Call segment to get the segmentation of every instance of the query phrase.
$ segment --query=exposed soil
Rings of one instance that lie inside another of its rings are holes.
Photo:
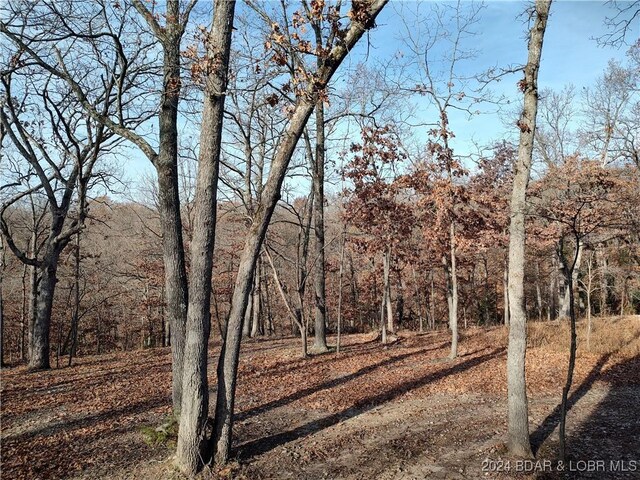
[[[568,421],[569,463],[561,473],[556,466],[558,405],[566,371],[567,353],[547,345],[529,349],[527,364],[532,437],[538,461],[525,467],[507,458],[503,442],[506,429],[506,330],[496,327],[490,330],[468,329],[462,336],[460,358],[448,362],[448,337],[446,332],[423,334],[402,333],[394,344],[384,347],[370,335],[347,335],[341,354],[330,353],[299,359],[299,340],[294,338],[273,340],[248,340],[242,349],[235,433],[235,462],[221,470],[202,475],[254,479],[384,479],[465,478],[640,478],[640,355],[579,353]],[[78,478],[95,479],[181,478],[171,466],[172,441],[151,445],[141,427],[162,425],[170,411],[170,354],[168,348],[83,358],[74,367],[28,374],[22,367],[2,371],[2,479]],[[213,344],[209,380],[215,388],[215,356],[218,347]],[[588,460],[605,462],[601,464],[583,464]]]

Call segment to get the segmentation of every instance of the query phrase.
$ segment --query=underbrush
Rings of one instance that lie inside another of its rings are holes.
[[[627,357],[632,357],[640,355],[640,316],[627,316],[623,317],[604,317],[592,318],[591,336],[587,342],[587,323],[586,319],[578,321],[576,327],[578,350],[595,354],[615,354]],[[528,323],[528,346],[533,348],[542,347],[557,351],[567,351],[570,343],[570,324],[568,319],[551,321],[533,322]]]

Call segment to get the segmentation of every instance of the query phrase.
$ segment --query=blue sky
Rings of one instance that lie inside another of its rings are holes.
[[[605,33],[604,19],[613,12],[603,1],[566,1],[556,0],[552,5],[550,18],[545,38],[539,81],[539,89],[550,88],[558,90],[571,82],[579,93],[583,87],[590,87],[602,73],[610,59],[624,60],[626,48],[615,49],[598,46],[594,38]],[[469,46],[477,51],[477,56],[461,65],[463,74],[470,75],[482,72],[493,66],[505,66],[525,63],[527,55],[526,35],[528,26],[521,14],[529,3],[512,1],[490,1],[486,2],[479,21],[473,28],[478,33],[469,41]],[[377,20],[378,27],[369,34],[369,44],[362,42],[352,53],[342,70],[362,60],[368,52],[367,63],[385,62],[403,48],[401,36],[403,24],[398,12],[415,10],[417,3],[392,0]],[[469,119],[467,115],[452,113],[450,117],[451,127],[456,133],[454,148],[462,155],[475,151],[474,143],[486,145],[497,140],[517,134],[515,127],[508,129],[496,113],[482,114]],[[492,90],[517,102],[521,95],[516,86],[521,74],[506,76],[500,83],[493,85]],[[132,153],[125,170],[131,179],[137,179],[142,172],[151,172],[152,168],[147,161]],[[427,122],[436,118],[425,101],[416,96],[416,106],[422,121]],[[421,141],[427,139],[426,128],[416,130],[416,137]],[[633,34],[637,38],[640,34],[640,24],[635,26]],[[430,1],[426,1],[424,11],[428,12]],[[182,134],[198,135],[186,131]]]
[[[600,47],[594,39],[606,33],[604,19],[613,12],[603,1],[555,1],[552,5],[544,43],[539,79],[539,89],[549,88],[560,91],[566,84],[574,84],[578,93],[585,87],[591,87],[603,72],[611,58],[624,60],[626,48]],[[528,26],[521,14],[527,6],[527,2],[503,1],[487,1],[478,23],[473,28],[477,35],[467,40],[467,46],[477,51],[477,57],[460,64],[462,74],[471,75],[485,71],[493,66],[506,66],[526,63],[527,47],[526,37]],[[517,133],[515,127],[509,132],[497,114],[482,114],[469,119],[467,115],[453,113],[450,117],[451,127],[456,134],[458,153],[466,154],[474,149],[472,141],[483,144]],[[379,58],[387,56],[394,50],[403,49],[401,37],[403,28],[397,12],[415,9],[415,4],[408,2],[401,3],[396,1],[382,13],[378,22],[379,27],[371,36],[371,41]],[[517,104],[521,94],[515,84],[523,75],[519,73],[502,78],[500,83],[493,84],[491,88],[496,94],[504,95]],[[434,118],[434,112],[425,105],[424,116]],[[640,22],[634,32],[636,39],[640,34]]]

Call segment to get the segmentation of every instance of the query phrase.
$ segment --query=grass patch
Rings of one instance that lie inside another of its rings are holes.
[[[171,416],[164,423],[159,426],[144,426],[140,428],[140,430],[146,444],[153,447],[160,446],[165,446],[170,449],[175,448],[177,443],[178,429],[179,425],[178,421],[175,417]]]
[[[577,322],[576,327],[578,350],[600,355],[614,353],[627,357],[632,357],[640,354],[640,316],[627,316],[623,317],[601,317],[592,319],[592,327],[589,344],[587,349],[587,322],[583,319]],[[567,351],[569,347],[570,333],[570,327],[568,319],[545,322],[528,322],[528,337],[527,342],[529,348],[543,347],[558,351]]]

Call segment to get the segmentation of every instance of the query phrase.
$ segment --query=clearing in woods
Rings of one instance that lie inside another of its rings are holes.
[[[561,474],[551,470],[531,475],[513,472],[514,464],[506,463],[503,441],[506,430],[506,328],[467,329],[462,336],[460,357],[454,361],[443,360],[449,352],[448,333],[401,334],[396,342],[384,347],[370,335],[346,335],[341,354],[331,353],[299,359],[299,339],[248,340],[243,346],[238,392],[235,461],[223,470],[204,472],[203,477],[321,479],[530,478],[638,478],[640,471],[612,472],[609,461],[621,461],[620,467],[632,467],[640,451],[640,418],[637,413],[640,399],[640,317],[597,319],[589,352],[580,347],[568,418],[568,447],[575,471]],[[171,426],[161,429],[170,411],[170,353],[168,348],[81,358],[75,367],[27,374],[22,367],[2,371],[2,479],[82,478],[87,479],[181,478],[170,465],[174,442]],[[561,322],[532,323],[527,364],[532,436],[538,459],[553,459],[557,446],[557,408],[566,371],[568,327]],[[592,472],[579,461],[606,460],[606,469]],[[210,385],[214,385],[216,344],[210,367]]]

